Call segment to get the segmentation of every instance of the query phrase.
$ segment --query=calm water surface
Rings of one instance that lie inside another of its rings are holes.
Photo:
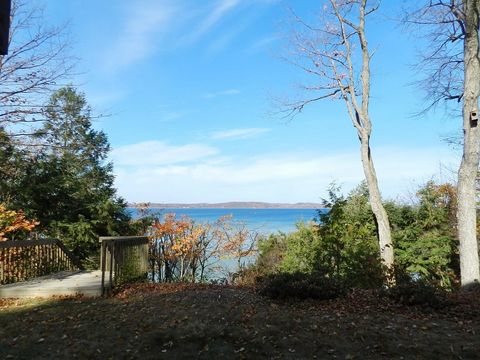
[[[227,215],[233,215],[233,220],[245,222],[250,230],[256,230],[263,233],[270,233],[279,231],[288,232],[295,230],[295,224],[302,221],[307,222],[312,221],[317,215],[317,210],[313,209],[253,209],[237,208],[233,209],[215,208],[171,208],[167,209],[151,208],[149,212],[163,215],[167,213],[175,213],[178,217],[185,215],[200,223],[210,222],[212,223],[221,217]],[[134,218],[138,215],[138,211],[134,208],[128,208]]]

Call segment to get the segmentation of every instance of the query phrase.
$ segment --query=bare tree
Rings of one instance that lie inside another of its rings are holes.
[[[423,46],[419,51],[420,60],[417,65],[417,69],[421,75],[421,80],[416,83],[426,94],[426,107],[424,111],[430,110],[446,100],[453,100],[459,104],[463,97],[463,43],[465,31],[465,25],[461,19],[462,15],[462,0],[424,0],[423,3],[407,8],[404,22],[410,26],[415,36],[422,38],[428,46]],[[419,26],[423,31],[419,32]]]
[[[480,273],[476,224],[476,180],[480,157],[480,131],[478,127],[478,102],[480,95],[480,83],[479,22],[480,0],[465,0],[462,13],[457,15],[463,22],[465,27],[464,52],[464,72],[463,111],[464,144],[462,161],[459,169],[458,180],[458,208],[457,212],[458,224],[458,233],[460,244],[460,264],[462,285],[467,285],[480,280]]]
[[[66,36],[65,27],[54,27],[46,25],[42,9],[33,7],[26,0],[13,0],[11,11],[11,22],[9,42],[9,53],[1,58],[0,87],[0,129],[4,129],[10,137],[24,143],[28,136],[36,133],[36,124],[45,121],[43,114],[43,106],[46,100],[54,90],[63,84],[72,74],[75,61],[68,54],[69,42]]]
[[[287,59],[307,73],[312,83],[302,86],[306,93],[314,95],[306,99],[286,103],[284,109],[286,116],[293,116],[301,112],[308,104],[326,99],[340,99],[345,103],[348,114],[357,132],[360,143],[361,158],[368,188],[370,204],[377,224],[381,260],[389,274],[393,270],[394,256],[389,219],[383,206],[370,146],[370,138],[372,130],[372,123],[369,113],[370,87],[371,86],[370,61],[373,54],[369,50],[366,33],[366,17],[378,10],[379,2],[372,3],[367,0],[329,0],[329,4],[324,4],[320,28],[309,24],[299,17],[295,17],[297,25],[292,32],[292,42],[293,48],[292,55]]]
[[[476,211],[476,185],[480,155],[480,131],[478,127],[478,104],[480,93],[479,15],[480,11],[480,0],[429,0],[422,3],[415,9],[409,13],[406,19],[407,23],[419,25],[429,44],[429,51],[424,52],[420,64],[426,75],[424,89],[432,107],[444,101],[453,99],[462,104],[463,132],[463,157],[458,173],[457,191],[458,195],[458,206],[457,213],[461,280],[462,286],[467,286],[480,280],[480,268],[476,224],[477,220]]]

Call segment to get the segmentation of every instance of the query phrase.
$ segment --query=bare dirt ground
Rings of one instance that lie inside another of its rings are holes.
[[[275,301],[259,296],[249,288],[170,284],[164,285],[141,284],[128,287],[110,298],[72,298],[20,301],[11,300],[0,302],[0,359],[7,359],[195,359],[451,359],[480,359],[480,293],[457,295],[452,299],[452,305],[436,311],[421,308],[400,306],[366,291],[355,292],[344,299],[325,301]]]

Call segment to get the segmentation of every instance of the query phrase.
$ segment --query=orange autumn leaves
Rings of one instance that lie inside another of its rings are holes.
[[[231,216],[226,216],[222,217],[213,224],[195,224],[193,220],[187,216],[183,216],[177,219],[175,214],[169,213],[164,216],[163,222],[156,220],[152,226],[153,233],[151,235],[151,239],[161,239],[169,246],[168,251],[168,257],[182,256],[199,250],[203,250],[201,244],[204,243],[205,237],[214,237],[216,242],[214,250],[216,256],[223,257],[250,256],[253,250],[243,249],[246,244],[251,238],[249,230],[242,224],[236,223],[232,225]]]
[[[166,214],[163,222],[156,220],[152,226],[152,231],[151,238],[161,241],[164,248],[164,256],[169,260],[179,256],[183,256],[193,251],[194,251],[196,237],[195,235],[202,231],[201,225],[195,227],[190,218],[183,217],[177,220],[174,214]]]
[[[0,203],[0,242],[15,240],[16,237],[30,233],[30,232],[40,223],[34,220],[28,220],[22,211],[9,210],[3,203]],[[29,253],[24,251],[24,248],[12,247],[14,248],[0,249],[0,264],[2,275],[0,278],[0,284],[2,284],[16,281],[25,280],[25,277],[20,269],[15,266],[15,261],[29,255]]]
[[[26,219],[25,214],[21,211],[8,210],[4,204],[0,203],[0,241],[14,240],[16,235],[20,233],[28,233],[32,231],[39,223],[38,221]]]
[[[251,236],[245,225],[233,221],[231,216],[222,217],[213,223],[196,224],[191,218],[184,216],[178,218],[171,213],[164,216],[163,221],[157,220],[153,223],[150,229],[151,260],[155,261],[161,274],[160,281],[185,280],[204,280],[205,270],[221,259],[229,258],[236,259],[239,266],[242,259],[254,253],[254,245],[251,240],[256,237]]]

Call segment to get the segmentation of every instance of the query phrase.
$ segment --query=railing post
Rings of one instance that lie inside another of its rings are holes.
[[[106,261],[106,246],[105,242],[100,239],[101,243],[101,269],[102,275],[101,279],[102,297],[105,293],[105,281]]]
[[[143,275],[147,276],[148,268],[148,237],[144,236],[124,236],[122,237],[100,237],[101,247],[102,290],[103,295],[106,289],[106,272],[108,267],[109,275],[108,273],[109,289],[119,284],[136,279]]]
[[[113,274],[114,266],[116,266],[116,263],[114,255],[115,251],[115,244],[113,241],[108,243],[109,247],[110,256],[109,271],[110,271],[109,276],[109,284],[110,288],[113,288],[114,284],[113,279]]]

